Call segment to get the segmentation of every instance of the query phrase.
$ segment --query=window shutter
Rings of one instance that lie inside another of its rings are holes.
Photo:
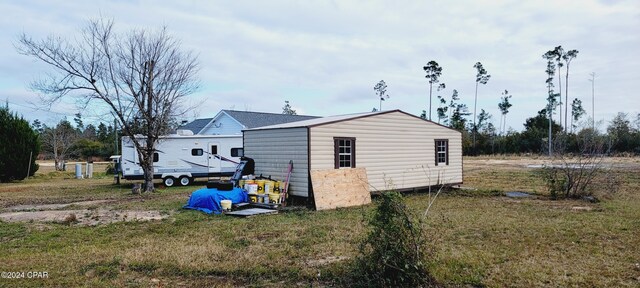
[[[335,139],[334,137],[334,167],[335,169],[339,169],[339,139]]]
[[[356,146],[355,142],[356,140],[355,138],[351,140],[351,168],[355,168],[356,166]]]
[[[449,150],[448,141],[449,140],[445,141],[446,152],[445,154],[446,156],[445,155],[446,159],[446,165],[449,165]]]
[[[435,166],[438,166],[438,141],[436,140],[434,140],[434,152],[435,152],[434,154]]]

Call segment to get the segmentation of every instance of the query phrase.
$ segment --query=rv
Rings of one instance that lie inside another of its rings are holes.
[[[164,186],[170,187],[177,184],[185,186],[193,182],[194,178],[203,177],[211,177],[232,176],[243,154],[243,148],[242,135],[193,135],[187,131],[178,130],[178,134],[163,136],[156,144],[156,151],[153,156],[154,179],[163,179]],[[123,178],[129,180],[143,179],[144,175],[139,162],[138,154],[130,137],[124,136],[122,140],[121,168]],[[141,142],[146,141],[146,137],[139,135],[134,138]]]

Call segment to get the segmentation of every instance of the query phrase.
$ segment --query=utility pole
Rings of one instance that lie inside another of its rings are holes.
[[[592,128],[595,132],[595,98],[594,94],[595,78],[595,72],[590,73],[590,74],[592,78],[587,80],[592,81]]]

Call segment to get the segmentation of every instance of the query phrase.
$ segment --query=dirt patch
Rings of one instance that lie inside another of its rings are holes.
[[[307,263],[309,266],[314,267],[322,266],[333,263],[338,262],[340,262],[349,259],[348,257],[342,256],[330,256],[319,259],[309,260],[308,259]]]
[[[593,209],[592,207],[586,206],[575,206],[570,209],[573,211],[592,211]]]
[[[548,165],[551,163],[550,159],[543,157],[535,159],[529,158],[521,158],[515,157],[503,159],[499,159],[488,157],[465,157],[464,160],[465,169],[470,168],[482,168],[488,165],[495,167],[499,167],[506,168],[510,167],[515,168],[540,168],[544,165]],[[640,169],[640,158],[636,157],[605,157],[602,163],[608,167],[620,169]]]
[[[47,204],[35,205],[19,205],[6,208],[5,210],[17,212],[18,211],[29,211],[50,210],[56,210],[65,208],[73,205],[78,206],[90,206],[99,204],[103,204],[113,202],[113,200],[94,200],[92,201],[84,201],[68,203]]]
[[[75,225],[90,226],[120,222],[161,220],[166,218],[170,215],[163,215],[158,211],[131,211],[93,210],[84,209],[82,210],[59,210],[37,211],[24,211],[1,213],[0,220],[11,222],[49,222],[71,224]]]

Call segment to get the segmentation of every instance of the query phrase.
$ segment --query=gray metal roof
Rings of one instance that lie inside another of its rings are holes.
[[[249,129],[260,127],[307,120],[320,118],[316,116],[296,115],[291,115],[272,113],[244,111],[229,110],[220,111],[228,115]],[[189,130],[196,134],[202,131],[214,118],[204,118],[200,119],[197,119],[178,128],[182,130]]]
[[[184,125],[179,127],[178,129],[183,130],[189,130],[193,132],[194,134],[198,134],[208,123],[210,123],[213,118],[204,118],[200,119],[196,119],[193,121]]]
[[[271,113],[257,112],[244,111],[228,110],[221,110],[239,122],[243,125],[248,129],[266,126],[275,125],[306,120],[320,118],[316,116],[295,115],[291,115]]]

